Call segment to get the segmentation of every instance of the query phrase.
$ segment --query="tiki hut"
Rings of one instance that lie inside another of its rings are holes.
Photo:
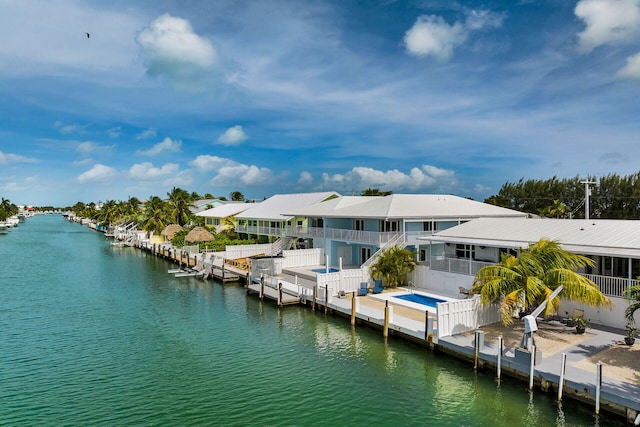
[[[184,228],[177,224],[171,224],[167,226],[162,230],[161,235],[162,236],[167,240],[171,240],[174,236],[176,232],[183,230],[183,229]]]
[[[192,243],[210,241],[214,240],[214,236],[208,231],[204,227],[197,226],[192,229],[185,237],[185,242]]]

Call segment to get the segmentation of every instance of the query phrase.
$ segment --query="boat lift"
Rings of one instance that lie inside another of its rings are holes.
[[[556,297],[562,291],[563,287],[561,284],[549,297],[549,298],[544,301],[529,315],[524,316],[524,333],[521,342],[520,346],[527,349],[528,351],[532,351],[532,346],[535,346],[535,341],[534,334],[538,329],[537,325],[536,318],[545,308],[548,302]]]

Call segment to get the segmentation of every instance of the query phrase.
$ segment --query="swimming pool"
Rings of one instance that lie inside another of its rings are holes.
[[[325,268],[320,268],[316,269],[311,270],[316,273],[326,273],[327,271],[327,269]],[[335,268],[329,268],[328,272],[331,273],[341,271]]]
[[[393,298],[395,298],[427,306],[427,307],[436,308],[436,304],[439,302],[446,302],[446,300],[438,298],[431,297],[426,295],[415,293],[407,293],[409,294],[394,295]]]

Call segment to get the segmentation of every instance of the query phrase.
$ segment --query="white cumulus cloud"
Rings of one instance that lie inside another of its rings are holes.
[[[621,78],[636,79],[640,79],[640,53],[627,58],[627,64],[619,70],[618,69],[617,76]]]
[[[236,164],[220,168],[217,175],[211,181],[211,185],[221,185],[219,186],[236,184],[239,182],[244,185],[250,186],[267,185],[275,183],[275,177],[272,171],[267,168],[260,168],[254,165]]]
[[[151,148],[147,150],[139,150],[135,153],[139,155],[150,156],[154,156],[160,154],[164,152],[178,152],[181,150],[182,142],[179,140],[173,140],[167,136],[164,140],[156,144]]]
[[[149,76],[156,77],[165,77],[178,87],[185,89],[201,89],[206,80],[208,75],[218,63],[218,54],[214,46],[209,40],[194,33],[189,21],[168,14],[164,14],[153,21],[149,26],[138,33],[136,39],[142,50],[142,56]]]
[[[228,129],[222,134],[217,138],[217,143],[224,145],[229,146],[237,145],[244,141],[248,138],[241,125],[237,125]]]
[[[305,185],[311,185],[313,182],[313,178],[312,174],[306,171],[302,171],[299,176],[298,183],[298,184]]]
[[[436,191],[440,189],[450,188],[456,181],[455,175],[452,171],[424,164],[421,168],[412,168],[408,174],[395,169],[383,171],[367,167],[355,167],[346,173],[333,175],[323,174],[321,186],[327,189],[331,188],[346,192],[362,190],[368,188],[378,188],[382,190],[399,192],[406,191]]]
[[[104,181],[116,176],[118,173],[115,169],[101,164],[96,164],[89,170],[81,174],[78,178],[78,183],[83,183],[97,181]]]
[[[153,166],[153,164],[149,162],[142,162],[144,163],[134,164],[129,170],[129,175],[131,178],[143,180],[155,180],[168,177],[169,176],[177,174],[180,165],[173,163],[168,163],[159,168]]]
[[[463,44],[468,38],[471,32],[489,28],[499,27],[504,19],[503,15],[487,11],[470,11],[465,22],[456,22],[450,25],[441,17],[433,15],[425,15],[419,16],[413,26],[406,32],[403,40],[407,53],[419,57],[432,56],[441,61],[446,61],[451,57],[455,48]]]
[[[577,3],[574,11],[576,16],[585,22],[586,28],[578,36],[580,49],[587,53],[599,46],[607,44],[612,44],[634,40],[640,33],[640,0],[582,0]]]
[[[204,172],[217,171],[224,167],[233,166],[239,164],[234,161],[229,159],[216,156],[206,155],[199,155],[195,160],[190,163],[193,166],[200,172]]]

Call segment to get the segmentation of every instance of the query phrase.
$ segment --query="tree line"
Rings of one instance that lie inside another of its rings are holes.
[[[640,172],[631,175],[623,176],[611,174],[599,178],[594,176],[567,178],[560,179],[555,176],[547,180],[521,179],[516,182],[508,182],[502,185],[498,194],[489,197],[483,202],[540,216],[564,218],[585,218],[585,186],[584,181],[593,182],[590,186],[589,208],[590,218],[613,219],[640,219]]]
[[[88,203],[78,202],[74,205],[65,209],[72,212],[77,216],[94,220],[100,225],[109,226],[115,224],[122,224],[134,222],[145,231],[159,234],[168,224],[191,225],[204,225],[204,218],[194,215],[191,209],[195,201],[203,199],[209,200],[216,198],[208,193],[201,196],[195,192],[190,193],[184,189],[173,187],[171,191],[167,193],[167,198],[163,199],[158,196],[152,196],[144,203],[134,196],[125,201],[108,200],[102,206],[98,206],[94,203]],[[235,191],[230,194],[231,201],[245,201],[244,196],[240,191]],[[229,200],[225,197],[218,197],[219,200]]]
[[[2,197],[0,205],[0,221],[3,221],[10,217],[19,213],[19,207],[13,203],[9,200]]]

